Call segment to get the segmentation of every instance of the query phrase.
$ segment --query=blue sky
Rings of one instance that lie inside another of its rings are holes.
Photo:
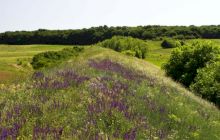
[[[211,25],[209,24],[215,25],[220,24],[220,0],[0,0],[0,32],[20,30],[35,30],[40,28],[47,29],[70,29],[87,28],[93,26],[107,25],[110,26],[127,26],[150,25]]]

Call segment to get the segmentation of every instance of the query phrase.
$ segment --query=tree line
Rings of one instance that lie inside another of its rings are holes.
[[[135,38],[144,39],[159,39],[165,37],[170,37],[178,39],[188,39],[201,38],[214,39],[220,38],[220,25],[200,26],[161,26],[154,25],[150,26],[126,27],[127,26],[119,27],[108,27],[106,26],[94,27],[87,29],[65,30],[51,30],[41,29],[34,31],[25,31],[5,32],[0,34],[0,44],[59,44],[80,45],[87,45],[94,44],[113,37],[114,36],[130,36]]]

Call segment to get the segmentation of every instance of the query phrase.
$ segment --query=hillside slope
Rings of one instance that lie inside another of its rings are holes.
[[[159,68],[143,60],[126,56],[108,49],[93,46],[87,48],[77,58],[73,58],[54,68],[47,69],[34,73],[32,77],[25,82],[18,85],[12,85],[8,87],[2,85],[0,92],[0,139],[12,138],[29,139],[125,139],[129,140],[138,139],[193,139],[216,140],[220,138],[220,113],[217,108],[205,101],[195,96],[180,85],[165,77]]]

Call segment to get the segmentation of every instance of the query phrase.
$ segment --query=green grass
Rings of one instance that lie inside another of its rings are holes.
[[[16,66],[17,62],[18,59],[25,62],[26,63],[30,63],[32,57],[36,54],[47,51],[58,51],[69,46],[63,45],[0,45],[0,83],[4,83],[9,80],[9,82],[12,80],[16,79],[19,77],[23,77],[28,74],[26,73],[32,72],[32,67],[31,69],[30,65],[27,67],[18,67]],[[160,46],[162,41],[155,41],[147,40],[148,45],[149,49],[149,52],[146,57],[145,60],[152,63],[157,66],[160,67],[165,63],[166,63],[170,56],[172,49],[164,49]],[[215,44],[220,46],[220,40],[218,39],[195,39],[198,40],[210,40],[215,43]],[[187,40],[188,44],[189,43],[195,40]],[[6,75],[4,74],[7,73]]]
[[[34,136],[37,139],[54,139],[58,138],[63,139],[120,139],[131,138],[142,139],[163,139],[180,140],[184,139],[213,140],[218,140],[220,136],[220,112],[216,107],[196,96],[169,78],[165,77],[163,72],[156,66],[143,60],[128,56],[103,48],[94,46],[88,47],[77,58],[72,58],[53,68],[42,70],[44,77],[50,77],[51,80],[44,82],[48,78],[29,79],[14,85],[2,86],[0,93],[0,113],[2,116],[1,126],[7,130],[15,128],[15,122],[20,126],[18,130],[14,132],[18,139],[33,139]],[[53,88],[53,82],[57,80],[61,84],[67,77],[68,81],[72,80],[71,84],[66,87],[62,87],[58,89]],[[78,77],[82,78],[85,76],[89,78],[83,82],[77,81]],[[60,72],[74,72],[77,76],[70,74],[66,76]],[[44,87],[39,86],[39,82],[43,84],[48,83],[52,83]],[[161,53],[160,50],[154,49],[155,53]],[[6,115],[12,113],[12,117]],[[113,106],[112,103],[118,103]]]
[[[17,62],[19,58],[20,61],[23,61],[28,64],[31,60],[34,55],[42,52],[49,51],[57,51],[67,47],[69,46],[63,45],[0,45],[0,83],[18,79],[19,78],[25,77],[26,74],[32,71],[32,69],[30,65],[23,67],[25,66],[17,66]]]
[[[146,57],[145,60],[150,62],[160,67],[161,67],[163,63],[164,63],[169,59],[171,51],[173,50],[171,49],[163,49],[161,46],[162,41],[152,41],[148,40],[147,42],[149,47],[149,52]]]

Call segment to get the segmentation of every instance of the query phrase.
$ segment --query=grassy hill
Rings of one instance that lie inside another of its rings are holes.
[[[95,46],[85,48],[84,52],[77,57],[69,60],[55,67],[46,69],[36,72],[25,81],[18,83],[20,84],[1,85],[0,89],[0,139],[8,138],[29,139],[125,139],[129,140],[136,139],[181,139],[218,140],[220,136],[220,112],[216,107],[194,95],[181,86],[165,76],[160,68],[146,61],[124,55],[111,50]],[[161,52],[155,49],[155,52]]]

